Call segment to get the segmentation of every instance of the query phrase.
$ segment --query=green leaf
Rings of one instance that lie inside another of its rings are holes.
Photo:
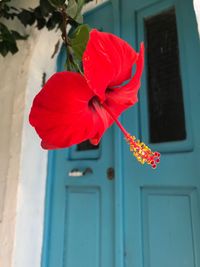
[[[9,30],[8,30],[7,26],[2,23],[0,23],[0,36],[2,36],[8,34],[9,34]]]
[[[28,35],[22,35],[16,31],[13,30],[11,31],[13,36],[15,40],[26,40],[28,37]]]
[[[73,19],[80,24],[84,23],[83,22],[83,17],[81,13],[81,11],[85,2],[84,0],[77,0],[79,1],[73,0],[69,0],[68,5],[66,11],[69,16]]]
[[[0,52],[4,57],[9,51],[13,54],[15,54],[18,50],[17,46],[16,41],[12,32],[10,32],[8,28],[2,23],[0,23],[0,38],[1,44],[0,48]]]
[[[8,42],[7,45],[8,48],[11,53],[14,54],[18,52],[18,50],[16,42],[15,41],[13,42]]]
[[[40,0],[39,4],[40,2],[40,5],[41,11],[43,15],[43,16],[47,16],[55,10],[55,9],[50,3],[48,0]]]
[[[3,3],[11,2],[11,0],[4,0],[0,1]]]
[[[34,11],[34,15],[36,19],[37,23],[37,25],[36,25],[38,29],[42,29],[46,24],[46,22],[45,17],[44,19],[41,9],[41,7],[39,6],[35,8]]]
[[[74,55],[76,58],[76,59],[81,61],[82,59],[83,53],[85,50],[87,43],[89,39],[89,37],[90,27],[86,24],[82,24],[84,25],[80,25],[72,35],[71,39],[70,40],[71,46],[73,50],[74,54]]]
[[[75,68],[74,70],[74,65],[68,60],[67,60],[64,66],[64,68],[68,71],[75,71],[76,72]]]
[[[6,56],[9,51],[7,47],[5,42],[0,42],[0,53],[4,58]]]
[[[77,0],[69,0],[68,5],[66,11],[68,15],[72,18],[75,18],[77,14],[78,10],[78,5],[76,1]]]
[[[15,40],[12,34],[7,27],[7,26],[2,23],[0,23],[0,40],[6,41],[9,42],[14,42]]]
[[[84,23],[83,22],[83,17],[81,13],[79,13],[78,16],[75,17],[76,22],[78,22],[80,24]]]
[[[65,1],[66,0],[48,0],[51,5],[57,8],[62,7],[64,5]]]
[[[54,29],[57,26],[61,25],[63,20],[62,21],[62,16],[60,12],[54,11],[48,19],[47,23],[46,24],[47,29],[50,30]]]
[[[35,24],[34,23],[36,18],[35,17],[34,13],[29,10],[27,10],[23,9],[17,16],[18,18],[24,26],[31,25]]]
[[[81,11],[85,3],[85,0],[78,0],[77,5],[78,3],[78,13],[77,11],[78,15]]]
[[[16,10],[12,7],[0,1],[0,17],[3,17],[7,19],[12,19],[14,18],[16,14]]]

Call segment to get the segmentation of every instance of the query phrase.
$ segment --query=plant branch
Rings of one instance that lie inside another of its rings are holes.
[[[65,7],[64,7],[60,9],[60,11],[62,15],[63,20],[62,27],[62,38],[64,42],[66,45],[67,46],[70,44],[69,41],[67,34],[67,28],[68,20],[68,16],[65,10]]]
[[[71,52],[70,47],[71,46],[70,41],[67,35],[67,26],[69,22],[69,18],[67,12],[66,14],[66,10],[65,7],[62,7],[60,11],[62,15],[63,21],[61,29],[62,33],[62,35],[61,35],[66,47],[67,52],[67,56],[68,56],[70,62],[73,63],[74,63],[73,56]]]

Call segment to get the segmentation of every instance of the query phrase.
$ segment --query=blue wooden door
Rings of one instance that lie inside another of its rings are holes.
[[[67,149],[57,151],[53,151],[49,153],[46,206],[45,235],[43,253],[42,266],[49,267],[84,267],[114,266],[114,248],[115,244],[114,231],[114,172],[114,137],[113,130],[111,127],[107,132],[102,139],[98,147],[90,145],[88,141]],[[112,8],[111,4],[107,4],[96,9],[95,13],[88,13],[85,18],[90,25],[94,25],[96,28],[111,32],[113,31],[112,16]],[[65,60],[65,56],[62,51],[58,59],[58,71],[62,70]],[[94,15],[105,19],[98,22]]]
[[[200,50],[193,6],[190,0],[161,1],[155,0],[125,0],[121,1],[113,0],[86,14],[85,19],[92,26],[102,30],[119,34],[137,49],[141,40],[145,40],[146,54],[145,70],[139,97],[140,101],[137,105],[125,112],[121,121],[128,131],[140,138],[153,149],[162,153],[161,163],[157,169],[153,170],[148,166],[142,166],[131,155],[128,147],[116,126],[109,129],[102,139],[99,147],[95,149],[86,143],[67,149],[50,152],[49,156],[46,203],[44,245],[43,252],[42,266],[49,267],[200,267],[200,169],[199,165],[200,159],[200,122],[198,118],[200,111],[199,103],[200,99],[199,86]],[[58,69],[60,71],[64,58],[61,52],[58,63]],[[93,170],[82,175],[87,168]]]
[[[162,153],[161,162],[156,170],[152,170],[147,166],[139,166],[129,154],[127,146],[123,143],[124,162],[123,166],[124,176],[124,202],[125,266],[130,267],[191,267],[200,266],[200,145],[200,122],[199,118],[200,110],[200,91],[199,87],[200,81],[199,71],[200,67],[200,48],[192,0],[168,0],[164,1],[150,0],[123,0],[122,6],[121,33],[123,38],[129,41],[134,47],[138,47],[140,42],[144,39],[146,49],[145,64],[139,104],[126,112],[123,116],[123,122],[126,128],[140,138],[153,149]]]

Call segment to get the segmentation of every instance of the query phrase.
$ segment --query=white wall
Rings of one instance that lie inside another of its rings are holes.
[[[18,267],[28,266],[33,267],[40,266],[40,260],[43,230],[44,199],[45,195],[46,172],[47,160],[47,152],[41,149],[40,145],[40,141],[35,132],[28,122],[28,116],[33,99],[36,94],[41,88],[42,76],[43,72],[47,73],[47,78],[56,71],[56,61],[49,56],[53,53],[54,44],[58,37],[58,33],[43,30],[39,34],[35,44],[29,69],[29,76],[26,88],[26,104],[24,116],[22,143],[22,152],[19,180],[18,193],[17,210],[16,234],[14,246],[13,266]]]
[[[200,37],[200,0],[193,0],[194,7],[197,19],[198,27],[199,35]]]
[[[25,97],[25,90],[27,82],[27,69],[29,69],[30,58],[31,58],[34,36],[26,42],[22,41],[19,41],[19,45],[20,51],[13,56],[9,54],[4,58],[0,56],[0,190],[0,211],[1,215],[0,228],[0,267],[11,267],[11,258],[13,246],[15,221],[16,221],[16,203],[18,183],[20,158],[22,133],[22,128],[25,103],[24,99]],[[25,32],[25,28],[15,21],[14,23],[9,23],[14,27],[21,31],[21,33]],[[36,4],[36,1],[32,0],[27,0],[25,4],[31,5],[32,4]],[[20,4],[20,0],[16,0],[16,4]],[[26,31],[29,32],[30,28]]]

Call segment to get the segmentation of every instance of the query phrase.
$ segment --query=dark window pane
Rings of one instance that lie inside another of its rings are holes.
[[[174,141],[186,139],[184,108],[180,73],[179,60],[179,53],[177,33],[175,10],[171,9],[149,18],[145,20],[145,24],[147,47],[148,80],[149,121],[150,123],[150,142],[157,143],[168,141]]]
[[[78,143],[76,150],[78,151],[82,151],[91,150],[98,149],[99,148],[99,144],[97,145],[93,145],[88,141],[90,140],[87,140],[83,142],[79,144]]]

